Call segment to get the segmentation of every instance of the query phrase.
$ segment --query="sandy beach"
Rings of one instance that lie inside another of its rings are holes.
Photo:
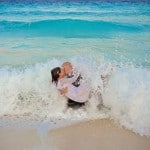
[[[138,135],[126,129],[119,127],[112,122],[112,121],[103,119],[105,120],[94,120],[83,122],[78,123],[61,128],[52,130],[47,132],[46,133],[43,137],[40,136],[37,129],[23,129],[5,128],[1,128],[0,131],[0,149],[3,150],[121,150],[149,150],[150,148],[150,138],[143,136]]]

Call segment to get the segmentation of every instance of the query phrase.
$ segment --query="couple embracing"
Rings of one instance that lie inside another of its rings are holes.
[[[86,78],[81,75],[78,71],[78,70],[74,68],[70,62],[64,62],[61,67],[56,67],[51,70],[52,82],[55,83],[56,86],[60,93],[60,94],[64,95],[67,99],[67,106],[73,108],[79,108],[85,105],[86,102],[88,101],[92,94],[93,92],[96,97],[97,105],[98,107],[102,105],[103,105],[102,96],[101,98],[101,93],[97,91],[93,91],[90,87],[90,85],[86,79]]]

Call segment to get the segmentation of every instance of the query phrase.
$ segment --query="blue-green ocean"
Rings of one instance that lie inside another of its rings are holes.
[[[48,118],[49,117],[76,118],[86,118],[90,119],[95,117],[102,118],[111,118],[118,121],[122,125],[131,130],[142,135],[150,136],[150,46],[150,5],[149,1],[143,0],[128,0],[124,1],[110,0],[69,0],[29,0],[25,1],[17,0],[7,0],[5,1],[0,1],[0,115],[11,114],[31,113],[32,116],[37,115]],[[60,96],[58,92],[51,82],[50,70],[54,67],[59,66],[65,61],[70,61],[92,80],[93,86],[98,83],[100,75],[109,73],[110,67],[114,69],[106,89],[103,94],[104,104],[112,108],[109,112],[96,112],[92,106],[84,110],[70,110],[65,113],[62,111],[65,106],[65,102],[64,97]]]

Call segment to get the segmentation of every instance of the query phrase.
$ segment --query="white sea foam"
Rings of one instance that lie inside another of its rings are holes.
[[[112,118],[117,120],[118,121],[127,128],[131,129],[135,132],[142,134],[140,135],[145,135],[150,136],[150,100],[149,96],[150,90],[150,71],[147,69],[130,67],[124,68],[118,68],[114,74],[112,76],[108,86],[103,96],[104,96],[104,100],[105,104],[110,106],[111,108],[111,116]]]
[[[131,66],[114,67],[111,63],[105,62],[98,59],[94,60],[89,57],[75,57],[70,60],[88,79],[92,81],[91,87],[94,88],[100,85],[102,88],[104,104],[112,109],[108,111],[99,111],[97,110],[94,102],[94,98],[90,98],[89,102],[85,108],[74,110],[70,108],[66,110],[66,99],[58,93],[55,86],[51,82],[51,78],[50,71],[53,67],[60,66],[62,62],[60,60],[54,59],[46,63],[42,63],[38,64],[25,68],[20,68],[2,67],[0,70],[0,115],[2,116],[7,114],[10,115],[15,114],[20,115],[25,113],[29,113],[33,119],[35,118],[56,121],[60,119],[69,120],[80,120],[87,119],[106,118],[110,117],[115,120],[121,123],[120,124],[133,131],[142,135],[150,136],[150,101],[149,97],[150,89],[150,73],[149,69],[138,68]],[[103,82],[101,79],[100,75],[110,75],[108,82],[103,88]]]

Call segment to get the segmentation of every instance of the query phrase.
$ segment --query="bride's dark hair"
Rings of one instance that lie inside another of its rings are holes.
[[[57,84],[60,72],[61,72],[61,68],[60,67],[56,67],[51,70],[52,82],[55,82]]]

